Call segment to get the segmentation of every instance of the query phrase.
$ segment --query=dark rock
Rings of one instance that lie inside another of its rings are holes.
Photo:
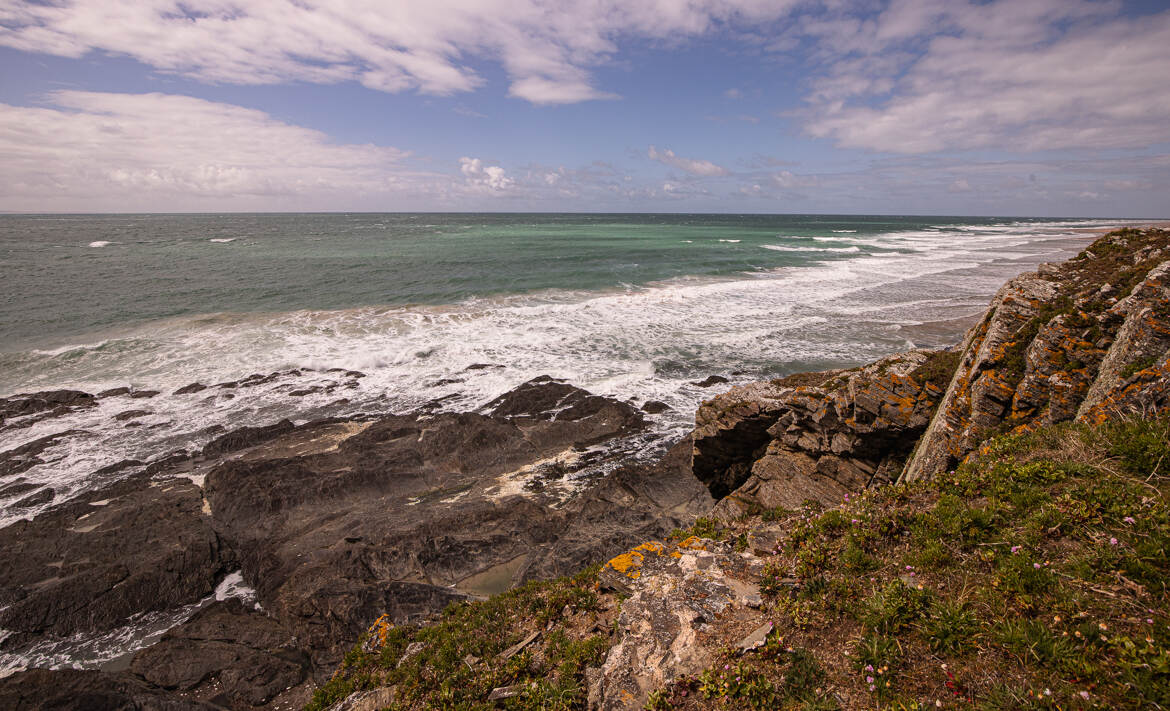
[[[216,438],[206,445],[201,452],[204,457],[219,456],[258,444],[292,431],[295,427],[291,421],[285,419],[272,425],[256,427],[243,427]]]
[[[922,374],[939,354],[935,352],[915,351],[892,356],[853,371],[837,371],[799,380],[800,385],[790,385],[791,379],[740,386],[703,403],[697,412],[693,466],[695,475],[707,484],[715,498],[723,498],[714,511],[720,516],[733,518],[747,512],[778,507],[796,508],[809,498],[828,504],[839,502],[844,494],[896,479],[916,440],[925,430],[943,392]]]
[[[100,398],[118,396],[129,394],[132,390],[128,387],[118,387],[99,392],[96,396]]]
[[[19,495],[37,488],[41,485],[36,484],[20,479],[20,480],[10,483],[0,488],[0,497],[6,498]]]
[[[712,375],[703,380],[690,383],[692,385],[704,388],[716,385],[730,382],[728,378],[716,375]]]
[[[372,621],[385,612],[398,623],[423,618],[466,595],[501,590],[530,578],[567,574],[647,537],[665,534],[705,511],[712,501],[689,471],[689,441],[676,448],[662,462],[621,468],[581,494],[563,499],[558,494],[559,476],[568,468],[604,463],[605,454],[590,463],[574,446],[582,442],[617,441],[644,426],[640,413],[627,405],[545,378],[525,384],[490,403],[485,412],[387,416],[373,421],[311,423],[240,451],[208,472],[205,492],[216,521],[240,553],[246,580],[255,581],[263,608],[291,629],[304,649],[312,649],[315,670],[329,670]],[[542,492],[524,484],[549,476]]]
[[[146,415],[152,414],[152,412],[148,410],[127,410],[114,415],[113,419],[117,421],[123,421],[137,418]]]
[[[7,398],[0,398],[0,420],[54,410],[62,406],[72,409],[96,406],[96,401],[93,395],[81,391],[71,390],[56,390],[14,395]]]
[[[151,390],[138,390],[130,392],[129,397],[133,399],[145,399],[152,398],[160,394],[159,391]]]
[[[207,606],[185,623],[167,632],[159,642],[138,652],[131,662],[130,671],[154,686],[203,698],[215,696],[217,701],[228,700],[233,708],[244,708],[266,704],[282,691],[305,680],[309,670],[309,657],[295,647],[295,640],[278,622],[244,605],[236,598]]]
[[[644,403],[640,409],[647,414],[659,414],[670,410],[671,408],[664,402],[653,400],[651,400]]]
[[[465,368],[466,371],[472,371],[488,369],[501,369],[506,366],[495,364],[474,363],[470,365]]]
[[[39,505],[52,502],[55,496],[55,491],[51,488],[45,488],[32,495],[18,501],[10,505],[11,508],[21,509],[22,508],[28,508]]]
[[[45,436],[9,450],[0,453],[0,477],[5,477],[23,472],[43,462],[39,455],[47,449],[55,445],[60,440],[66,437],[89,434],[83,430],[69,430]]]
[[[186,479],[155,481],[139,474],[64,503],[28,521],[19,521],[0,530],[0,570],[6,571],[0,585],[0,626],[16,633],[2,643],[8,651],[45,633],[64,636],[83,631],[109,630],[120,625],[133,614],[169,609],[199,600],[211,592],[219,579],[235,567],[235,556],[223,544],[202,511],[201,490]]]
[[[222,706],[179,698],[125,674],[110,674],[97,671],[32,669],[0,679],[0,707],[9,711],[222,711]]]
[[[180,388],[174,392],[174,395],[181,395],[197,393],[207,389],[206,385],[196,382]]]

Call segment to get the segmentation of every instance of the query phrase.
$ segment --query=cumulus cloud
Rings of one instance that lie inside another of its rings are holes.
[[[334,143],[324,133],[278,121],[264,112],[185,96],[61,91],[50,95],[51,106],[23,107],[0,104],[0,202],[6,209],[80,209],[86,205],[106,209],[174,209],[178,206],[238,208],[287,204],[306,206],[301,200],[337,200],[346,196],[388,194],[410,188],[420,188],[442,177],[413,171],[403,163],[409,154],[393,147]]]
[[[514,179],[507,177],[504,169],[497,165],[485,165],[480,158],[461,157],[459,162],[461,171],[471,185],[498,191],[506,190],[515,183]]]
[[[813,82],[805,126],[810,135],[832,139],[841,146],[900,153],[915,153],[988,148],[1012,151],[1145,147],[1170,140],[1170,94],[1165,89],[1165,72],[1170,63],[1170,11],[1139,19],[1119,17],[1119,3],[1088,0],[997,0],[993,2],[944,2],[940,0],[894,0],[882,14],[868,19],[840,16],[802,25],[801,31],[811,35],[831,24],[838,42],[821,41],[819,49],[832,55],[829,71]]]
[[[17,0],[0,6],[0,46],[77,58],[95,51],[128,56],[159,70],[213,83],[264,84],[296,80],[323,83],[357,81],[372,89],[389,92],[412,90],[439,95],[473,90],[485,82],[471,61],[479,57],[502,63],[511,80],[509,95],[539,104],[563,104],[613,96],[593,85],[588,69],[610,58],[622,38],[676,39],[700,35],[719,25],[763,21],[783,16],[797,0],[654,0],[649,2],[552,0],[429,0],[425,2],[278,0],[61,0],[51,3]]]
[[[670,149],[659,150],[653,145],[647,150],[647,156],[651,159],[683,171],[694,176],[707,177],[725,176],[730,173],[727,169],[709,161],[705,160],[685,158],[677,155]]]

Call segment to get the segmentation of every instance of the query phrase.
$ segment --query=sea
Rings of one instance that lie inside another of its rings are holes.
[[[636,404],[659,400],[671,409],[653,418],[656,442],[685,434],[700,401],[733,384],[809,370],[857,365],[901,350],[955,345],[1004,281],[1045,261],[1068,259],[1114,220],[900,216],[619,214],[395,214],[0,215],[0,396],[68,387],[94,393],[121,386],[161,392],[151,399],[102,398],[98,407],[28,427],[0,429],[0,452],[66,429],[86,430],[87,436],[61,439],[24,478],[55,490],[52,503],[14,511],[0,499],[0,526],[31,515],[134,469],[96,478],[92,473],[112,463],[200,447],[223,430],[278,421],[430,409],[470,411],[532,377],[547,375]],[[258,385],[177,396],[172,392],[194,382],[209,385],[277,372],[286,374]],[[711,374],[730,380],[713,388],[697,385]],[[131,409],[147,411],[127,422],[112,416]]]
[[[223,431],[279,421],[441,410],[470,411],[535,376],[546,375],[638,405],[655,400],[669,408],[654,416],[635,453],[650,457],[690,430],[699,402],[732,385],[814,369],[855,366],[905,349],[955,346],[1005,280],[1045,262],[1070,258],[1117,220],[825,215],[585,214],[395,214],[0,215],[0,397],[51,389],[159,391],[150,398],[101,397],[98,406],[24,427],[18,419],[0,424],[0,453],[66,429],[84,432],[57,440],[21,478],[53,493],[52,501],[22,509],[12,505],[30,491],[0,499],[0,526],[29,517],[143,467],[98,472],[124,459],[149,460],[177,450],[195,451]],[[108,634],[47,641],[20,654],[0,654],[0,675],[28,666],[111,668],[212,598],[187,608],[149,615]],[[252,595],[236,574],[223,582],[215,597]],[[192,394],[174,394],[192,382],[214,387]],[[728,382],[703,387],[712,374]],[[237,387],[213,386],[251,378]]]

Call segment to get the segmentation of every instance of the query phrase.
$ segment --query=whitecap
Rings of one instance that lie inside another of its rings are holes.
[[[722,242],[731,243],[738,243],[742,241],[739,239],[719,239],[718,241]]]
[[[843,229],[841,230],[831,230],[831,232],[838,233],[855,233],[858,231],[854,229]]]
[[[236,238],[213,238],[208,241],[215,243],[227,243],[235,241]]]
[[[861,251],[859,247],[855,246],[839,248],[821,247],[811,247],[791,246],[773,245],[765,244],[760,246],[773,251],[794,252],[825,252],[848,253],[856,253]]]
[[[109,241],[93,241],[88,244],[89,247],[96,248],[104,247],[113,243]]]

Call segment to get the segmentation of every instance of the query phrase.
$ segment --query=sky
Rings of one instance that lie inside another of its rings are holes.
[[[1160,218],[1170,214],[1170,1],[1061,0],[0,0],[0,212],[426,211],[683,212],[1081,216]]]

